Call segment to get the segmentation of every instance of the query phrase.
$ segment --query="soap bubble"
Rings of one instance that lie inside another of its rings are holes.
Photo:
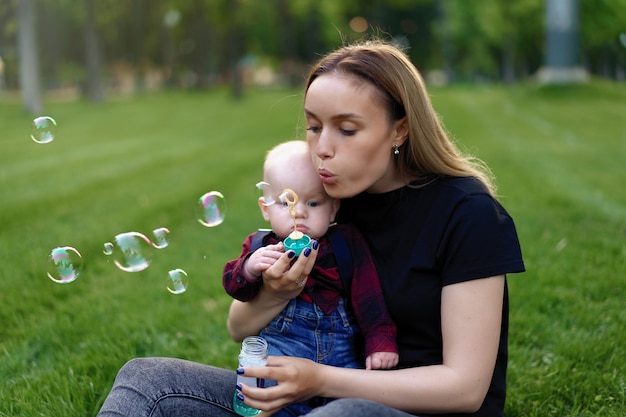
[[[114,246],[111,242],[107,242],[104,244],[103,253],[106,255],[111,255],[113,252]]]
[[[146,236],[137,232],[127,232],[116,235],[114,243],[108,242],[104,244],[104,253],[113,255],[115,265],[121,270],[127,272],[138,272],[144,270],[150,265],[152,258],[152,244]]]
[[[164,227],[160,228],[158,228],[153,231],[153,234],[155,238],[155,242],[153,242],[153,246],[158,249],[162,249],[168,246],[169,245],[169,241],[167,239],[168,234],[170,233],[168,229]]]
[[[75,248],[68,246],[64,246],[62,247],[57,247],[52,250],[48,258],[49,270],[47,275],[53,282],[64,284],[70,283],[76,280],[81,272],[83,267],[82,255]]]
[[[187,273],[183,270],[178,268],[178,269],[169,270],[167,280],[167,290],[173,294],[180,294],[184,293],[187,289],[188,285],[188,277]]]
[[[226,210],[226,206],[224,197],[219,191],[212,191],[205,194],[198,199],[196,206],[196,217],[203,226],[212,227],[219,225],[223,222]]]
[[[37,143],[46,144],[52,142],[55,138],[55,132],[57,123],[53,118],[46,116],[42,116],[34,119],[32,127],[31,139]]]
[[[261,203],[265,206],[270,206],[276,202],[276,198],[275,193],[270,184],[264,181],[256,183],[256,186],[258,197],[263,197],[263,202]]]

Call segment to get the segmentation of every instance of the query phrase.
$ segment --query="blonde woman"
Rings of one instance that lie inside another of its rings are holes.
[[[267,367],[253,367],[237,370],[247,376],[274,379],[279,385],[265,389],[245,386],[238,392],[249,406],[272,412],[289,404],[320,396],[338,399],[313,410],[308,416],[375,417],[436,416],[503,416],[506,387],[508,317],[507,274],[525,270],[513,220],[495,198],[491,177],[484,164],[461,153],[447,135],[431,105],[422,77],[404,53],[392,45],[377,41],[346,46],[323,57],[313,68],[306,84],[304,108],[308,141],[313,163],[328,195],[342,200],[338,220],[356,225],[370,246],[390,314],[396,324],[400,370],[370,370],[335,368],[299,358],[269,357]],[[107,403],[140,402],[142,408],[110,407],[120,415],[147,416],[146,410],[162,401],[196,407],[185,415],[233,416],[229,403],[235,383],[234,373],[202,365],[161,358],[129,362],[121,371]],[[307,278],[318,252],[313,251],[290,266],[290,259],[284,254],[263,275],[263,286],[255,300],[232,305],[230,316],[230,328],[248,335],[261,330],[300,290],[293,284]],[[140,394],[123,391],[115,395],[116,386],[130,386]],[[184,391],[193,392],[193,399],[184,398]]]

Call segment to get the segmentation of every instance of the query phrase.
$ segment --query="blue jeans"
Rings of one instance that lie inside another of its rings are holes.
[[[281,313],[275,317],[272,322],[259,334],[268,341],[268,353],[272,356],[287,356],[307,358],[316,362],[337,367],[362,368],[363,364],[358,357],[356,349],[355,337],[359,331],[351,311],[347,310],[342,300],[333,312],[327,315],[316,305],[296,298],[291,300]],[[293,417],[308,414],[312,409],[328,403],[330,399],[320,398],[314,398],[302,403],[293,404],[273,415],[277,417]],[[275,381],[266,381],[266,386],[272,386]]]
[[[140,358],[130,360],[119,371],[113,386],[98,415],[102,417],[124,416],[129,417],[237,417],[232,404],[236,381],[236,372],[184,360],[168,358]],[[306,357],[318,362],[334,366],[349,367],[362,367],[354,350],[353,340],[356,329],[350,313],[344,307],[343,303],[329,316],[324,315],[317,306],[298,300],[294,300],[261,332],[268,341],[270,354]],[[273,416],[296,416],[308,413],[312,416],[337,417],[407,417],[412,415],[374,402],[358,399],[341,399],[332,401],[322,398],[315,398],[303,403],[291,404]]]
[[[232,406],[233,395],[235,391],[236,375],[234,371],[222,369],[184,360],[168,358],[141,358],[129,360],[119,371],[113,386],[98,415],[101,417],[238,417]],[[356,399],[340,399],[313,410],[309,415],[313,417],[410,417],[410,414],[368,400]]]

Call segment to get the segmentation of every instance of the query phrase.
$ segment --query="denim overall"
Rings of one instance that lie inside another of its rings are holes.
[[[362,368],[355,345],[355,339],[359,331],[354,318],[352,311],[346,309],[344,300],[341,300],[335,309],[330,315],[326,315],[315,303],[310,303],[294,297],[287,305],[260,334],[268,343],[268,355],[273,356],[289,356],[307,358],[318,363],[332,366],[348,368]],[[303,403],[293,404],[278,412],[273,416],[299,416],[308,413],[311,409],[329,402],[327,398],[313,398]],[[275,385],[275,381],[266,381],[266,386]]]

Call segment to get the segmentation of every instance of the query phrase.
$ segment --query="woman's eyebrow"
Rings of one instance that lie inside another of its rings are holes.
[[[331,116],[332,121],[333,120],[356,119],[362,119],[363,117],[355,113],[340,113],[342,114],[338,114]],[[319,118],[314,113],[306,109],[304,109],[306,116],[314,117],[315,118]]]

